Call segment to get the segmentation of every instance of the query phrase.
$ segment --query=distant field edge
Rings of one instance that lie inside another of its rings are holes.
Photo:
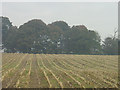
[[[120,90],[119,88],[2,88],[2,90]]]

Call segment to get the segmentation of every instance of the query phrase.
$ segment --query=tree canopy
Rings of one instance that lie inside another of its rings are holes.
[[[1,17],[0,18],[2,18],[2,25],[3,47],[6,53],[7,52],[11,52],[28,53],[35,53],[54,54],[103,54],[101,53],[110,54],[116,54],[117,47],[113,47],[117,44],[117,39],[112,40],[111,38],[106,38],[103,45],[101,45],[101,39],[99,35],[96,31],[92,30],[88,30],[86,26],[82,25],[79,25],[70,27],[66,22],[62,21],[57,21],[53,22],[50,24],[45,24],[42,20],[38,19],[34,19],[27,22],[22,25],[18,28],[15,26],[13,26],[8,17]],[[114,51],[111,50],[115,49],[114,50]]]

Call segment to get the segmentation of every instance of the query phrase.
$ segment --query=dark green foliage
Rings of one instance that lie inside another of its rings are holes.
[[[18,28],[12,25],[8,18],[4,17],[0,17],[2,18],[2,22],[3,46],[5,52],[10,52],[29,53],[35,53],[54,54],[93,54],[101,54],[102,51],[100,43],[101,41],[99,34],[97,32],[90,30],[89,30],[83,25],[81,25],[70,27],[66,22],[62,21],[57,21],[47,25],[42,21],[37,19],[31,20],[26,23],[22,25]],[[105,42],[104,50],[107,54],[106,44]]]
[[[2,36],[3,34],[2,38],[4,40],[2,40],[3,42],[3,44],[6,39],[8,32],[12,26],[12,24],[9,20],[9,18],[5,17],[0,17],[0,19],[2,22]]]
[[[62,21],[55,21],[57,22],[53,22],[52,25],[54,25],[60,28],[64,31],[71,29],[70,28],[66,22]]]
[[[81,25],[79,26],[73,26],[72,29],[67,32],[65,36],[65,47],[66,45],[65,49],[68,49],[66,50],[68,54],[69,52],[73,54],[99,54],[101,49],[100,48],[100,40],[101,42],[100,37],[95,31],[88,30],[85,26]]]
[[[114,55],[118,54],[118,39],[110,37],[107,37],[103,43],[103,50],[104,54]]]

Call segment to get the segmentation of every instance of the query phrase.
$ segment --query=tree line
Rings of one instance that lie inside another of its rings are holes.
[[[56,21],[50,24],[45,24],[42,20],[38,19],[34,19],[27,22],[20,26],[19,28],[15,26],[13,26],[11,21],[6,17],[0,17],[0,20],[2,20],[2,46],[4,50],[4,52],[13,53],[34,53],[54,54],[105,54],[114,55],[118,54],[118,38],[114,37],[107,37],[102,43],[100,35],[96,32],[97,31],[87,29],[87,27],[83,25],[78,25],[70,27],[66,22],[62,21]]]

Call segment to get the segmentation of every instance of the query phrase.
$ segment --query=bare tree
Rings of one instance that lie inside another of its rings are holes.
[[[118,33],[118,29],[115,28],[113,38],[113,40],[116,39]]]

